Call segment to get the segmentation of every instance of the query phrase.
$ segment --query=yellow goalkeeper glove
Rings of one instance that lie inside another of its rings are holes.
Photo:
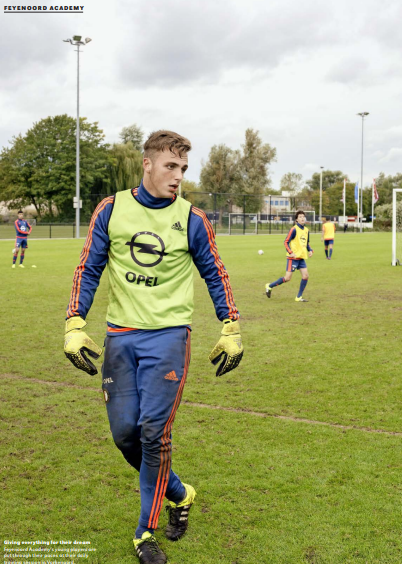
[[[94,364],[89,360],[88,355],[97,360],[102,354],[102,349],[82,330],[87,324],[81,317],[75,316],[66,321],[64,348],[65,354],[75,367],[86,372],[91,375],[96,375],[98,371]]]
[[[239,364],[243,356],[243,347],[240,332],[240,326],[238,321],[232,321],[226,318],[223,322],[223,328],[221,332],[221,337],[209,356],[209,360],[215,365],[220,363],[217,369],[216,376],[220,376],[236,368]]]

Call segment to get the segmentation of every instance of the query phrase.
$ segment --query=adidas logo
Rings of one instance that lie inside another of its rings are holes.
[[[178,381],[178,379],[176,375],[175,371],[172,371],[170,372],[163,377],[167,380]]]
[[[180,222],[177,222],[172,225],[172,229],[180,231],[184,231],[184,229],[182,227]]]

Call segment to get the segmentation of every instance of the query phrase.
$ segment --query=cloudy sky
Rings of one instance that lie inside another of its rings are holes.
[[[1,50],[0,146],[6,146],[13,135],[24,133],[34,122],[50,115],[65,113],[76,116],[76,54],[72,46],[61,41],[76,34],[92,38],[81,57],[81,115],[99,123],[109,142],[115,142],[122,127],[136,122],[147,134],[159,128],[173,129],[190,138],[193,146],[187,178],[198,182],[202,159],[207,159],[211,145],[224,143],[233,148],[240,148],[247,127],[259,129],[262,139],[277,148],[277,161],[272,167],[273,188],[278,188],[283,174],[298,171],[306,180],[321,167],[342,170],[353,182],[360,177],[362,121],[357,112],[368,111],[364,132],[364,181],[367,185],[381,171],[390,174],[402,171],[402,36],[400,32],[402,5],[400,0],[252,0],[150,0],[140,2],[131,0],[82,0],[84,14],[1,14],[0,46]]]

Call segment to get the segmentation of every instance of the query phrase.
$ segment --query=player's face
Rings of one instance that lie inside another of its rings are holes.
[[[146,157],[143,162],[144,166],[144,186],[154,197],[161,198],[172,198],[177,191],[180,184],[188,167],[188,155],[184,152],[181,157],[177,151],[164,150],[155,154],[150,158]]]
[[[304,214],[299,214],[297,220],[297,221],[300,225],[304,225],[306,221],[306,218]]]
[[[18,213],[18,219],[21,220],[23,219],[23,213]]]

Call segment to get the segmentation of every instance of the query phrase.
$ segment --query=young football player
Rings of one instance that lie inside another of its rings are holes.
[[[23,264],[24,259],[25,255],[25,251],[28,247],[27,238],[30,234],[32,230],[32,228],[28,221],[24,220],[24,215],[22,210],[18,210],[18,218],[15,222],[16,237],[15,246],[13,250],[13,261],[12,268],[15,268],[19,250],[20,250],[20,261],[19,268],[25,268]]]
[[[103,392],[113,439],[128,463],[139,472],[141,511],[133,543],[141,564],[164,564],[167,560],[154,535],[164,498],[168,500],[169,522],[166,529],[166,537],[173,541],[180,539],[187,530],[189,511],[197,494],[192,486],[183,483],[171,467],[171,430],[181,399],[190,363],[190,341],[193,304],[193,262],[206,283],[218,318],[222,323],[221,337],[209,357],[211,362],[218,365],[216,376],[222,375],[238,366],[243,354],[239,325],[239,314],[234,301],[228,274],[219,255],[212,226],[205,213],[177,195],[178,188],[188,167],[189,140],[171,131],[157,131],[150,136],[144,145],[143,178],[139,187],[120,192],[103,200],[93,214],[85,244],[74,277],[66,324],[65,354],[76,367],[92,374],[98,373],[88,356],[98,358],[102,351],[84,332],[85,321],[103,270],[108,264],[109,292],[104,364],[102,368]]]
[[[312,256],[313,251],[309,243],[309,229],[305,226],[306,218],[303,210],[298,210],[295,215],[295,225],[291,228],[286,237],[284,243],[287,253],[287,266],[285,276],[280,278],[274,282],[266,284],[266,296],[271,299],[272,289],[286,282],[290,281],[295,270],[300,270],[302,279],[300,284],[299,291],[295,299],[296,302],[308,302],[303,297],[303,293],[307,284],[309,275],[308,274],[306,259]]]
[[[336,227],[334,223],[328,218],[327,218],[322,228],[321,242],[324,242],[326,259],[331,260],[332,256],[333,246]]]

